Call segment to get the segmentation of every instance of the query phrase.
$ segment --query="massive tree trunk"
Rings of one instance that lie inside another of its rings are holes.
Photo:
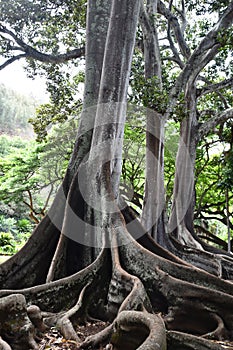
[[[148,233],[158,242],[158,235],[164,235],[163,222],[163,212],[165,204],[164,181],[164,171],[163,167],[164,159],[164,135],[165,119],[149,102],[147,107],[146,116],[146,172],[145,176],[146,180],[145,187],[144,200],[141,218],[142,224]],[[147,11],[141,6],[140,22],[143,31],[144,39],[145,75],[145,78],[156,84],[155,89],[162,92],[161,61],[159,47],[158,37],[156,25],[157,1],[147,1]]]
[[[183,244],[202,250],[202,246],[194,238],[193,220],[195,204],[194,189],[194,177],[196,154],[196,150],[198,141],[198,122],[196,114],[196,95],[195,82],[191,82],[186,90],[184,113],[183,119],[181,123],[180,134],[180,141],[176,161],[176,168],[173,198],[173,204],[169,221],[168,228],[169,232],[175,234],[177,239]]]
[[[126,108],[126,97],[140,6],[140,0],[106,0],[100,1],[88,0],[88,7],[86,61],[86,83],[83,111],[74,152],[64,181],[48,214],[37,228],[24,248],[14,257],[0,266],[1,286],[0,297],[0,346],[4,349],[38,349],[35,335],[54,325],[59,328],[64,337],[75,341],[79,349],[98,348],[109,343],[108,349],[138,349],[142,350],[163,349],[223,349],[227,347],[216,345],[216,340],[231,339],[233,327],[233,294],[232,283],[225,280],[218,260],[214,261],[207,272],[185,262],[156,244],[126,206],[120,206],[118,198],[119,172]],[[112,322],[105,330],[81,342],[74,328],[76,323],[85,321],[92,317]],[[20,327],[15,329],[16,322]]]

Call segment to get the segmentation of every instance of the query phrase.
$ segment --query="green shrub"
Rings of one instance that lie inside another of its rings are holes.
[[[13,254],[16,252],[16,243],[13,235],[9,232],[0,232],[0,254],[12,255]]]

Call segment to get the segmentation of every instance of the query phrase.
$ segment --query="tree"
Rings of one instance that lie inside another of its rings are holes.
[[[20,135],[19,134],[23,135],[27,137],[32,133],[30,126],[28,123],[28,119],[33,117],[35,111],[36,101],[31,98],[28,98],[16,93],[13,91],[7,88],[3,85],[0,85],[0,102],[1,106],[0,111],[0,118],[1,126],[0,130],[1,134],[4,133],[9,135],[14,134]]]
[[[10,138],[4,135],[0,137],[0,143],[3,155],[0,161],[0,199],[5,205],[9,205],[12,209],[15,208],[16,214],[24,206],[24,215],[29,217],[33,222],[38,223],[44,216],[47,211],[49,204],[61,182],[64,175],[73,146],[76,133],[77,123],[71,119],[68,123],[63,123],[58,132],[55,127],[50,131],[46,141],[39,143],[33,140],[27,141],[17,138]]]
[[[157,9],[167,19],[169,24],[168,37],[174,55],[173,59],[180,64],[181,70],[169,95],[166,114],[170,114],[182,101],[185,114],[181,121],[181,140],[177,154],[174,203],[170,221],[175,220],[181,240],[195,244],[195,239],[191,237],[193,203],[188,203],[188,211],[183,219],[180,209],[186,200],[185,195],[193,198],[193,181],[183,181],[182,191],[178,191],[178,183],[188,175],[193,176],[197,139],[208,132],[212,126],[230,114],[232,110],[225,111],[211,119],[198,130],[198,135],[192,131],[197,130],[196,97],[196,79],[200,72],[215,56],[220,48],[228,44],[219,40],[219,36],[231,27],[233,15],[233,3],[216,9],[220,12],[219,19],[200,42],[191,55],[185,44],[183,35],[174,12],[184,21],[184,5],[181,11],[171,4],[169,9],[160,1],[155,8],[149,0],[147,9],[140,0],[121,1],[117,0],[89,1],[87,8],[87,22],[85,52],[85,87],[83,105],[76,142],[65,177],[48,214],[37,227],[25,247],[10,260],[1,265],[0,274],[2,286],[0,304],[1,336],[15,349],[29,348],[37,349],[32,324],[40,331],[45,330],[45,323],[57,325],[65,337],[80,342],[72,324],[93,317],[112,321],[111,325],[101,332],[79,344],[80,349],[91,347],[98,348],[99,344],[111,343],[114,349],[126,348],[139,349],[220,349],[225,347],[209,339],[230,339],[232,335],[232,284],[226,280],[232,278],[232,259],[226,255],[225,259],[209,253],[185,246],[181,252],[196,263],[199,255],[201,269],[194,267],[157,244],[147,233],[128,206],[119,197],[119,189],[123,132],[125,123],[127,91],[140,10],[145,11],[146,19],[152,19]],[[2,23],[1,30],[3,43],[9,41],[9,36],[16,42],[17,46],[10,45],[11,52],[24,51],[20,56],[12,56],[3,66],[23,56],[55,63],[80,54],[80,49],[70,51],[63,55],[41,54],[34,50]],[[40,5],[46,18],[49,8],[53,17],[57,1],[45,2],[28,2],[33,10]],[[179,59],[171,35],[171,27],[186,61],[184,65]],[[163,157],[162,142],[154,153],[160,161]],[[67,14],[70,4],[74,6],[75,2],[66,2],[62,15]],[[24,21],[17,19],[18,30],[24,30]],[[28,19],[36,29],[32,10]],[[33,45],[38,33],[30,32]],[[16,15],[10,11],[9,21]],[[9,349],[5,341],[1,347]],[[22,9],[27,2],[21,1]],[[155,34],[153,40],[157,51]],[[149,45],[147,55],[151,54]],[[163,180],[159,173],[159,177],[157,181]],[[148,113],[149,122],[152,115]],[[17,316],[17,332],[15,320]]]

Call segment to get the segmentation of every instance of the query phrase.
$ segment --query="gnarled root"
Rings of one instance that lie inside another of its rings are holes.
[[[70,319],[75,318],[77,318],[82,312],[82,318],[84,312],[84,318],[86,314],[86,309],[84,300],[85,292],[87,289],[90,283],[83,288],[83,289],[80,294],[78,301],[75,306],[68,311],[61,317],[57,320],[57,325],[61,333],[64,337],[64,338],[69,340],[73,340],[79,343],[81,342],[80,338],[78,336],[73,327],[73,325]]]
[[[0,350],[12,350],[10,346],[0,337]]]
[[[211,332],[209,332],[203,335],[202,337],[208,339],[216,339],[220,340],[227,339],[229,335],[227,331],[223,321],[222,318],[217,315],[218,314],[213,313],[212,316],[213,321],[217,322],[216,323],[216,328]]]
[[[42,333],[46,331],[47,329],[46,325],[44,324],[40,308],[38,306],[34,305],[30,305],[27,309],[27,313],[29,318],[34,326],[35,326],[36,330]]]
[[[0,333],[3,338],[12,348],[14,350],[30,349],[37,350],[38,346],[34,339],[35,335],[35,329],[28,316],[27,312],[26,301],[24,296],[20,294],[15,294],[0,299]],[[7,349],[6,345],[4,345],[3,350]]]
[[[167,334],[168,350],[197,350],[195,349],[202,350],[222,350],[231,349],[226,346],[222,346],[221,344],[205,339],[203,339],[199,337],[184,333],[175,331],[168,331]]]
[[[116,319],[113,324],[114,331],[110,341],[113,346],[112,350],[132,350],[136,349],[141,350],[166,350],[166,332],[163,320],[159,315],[151,314],[144,310],[143,312],[133,311],[123,311],[119,313]]]
[[[84,342],[81,343],[77,350],[81,350],[91,348],[97,349],[100,345],[106,345],[109,341],[113,332],[113,324],[110,325],[101,331],[94,335],[87,337]]]

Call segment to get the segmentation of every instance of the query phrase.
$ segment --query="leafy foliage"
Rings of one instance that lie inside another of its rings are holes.
[[[12,90],[7,88],[3,85],[0,85],[0,133],[15,134],[24,135],[30,132],[30,126],[28,122],[28,119],[34,116],[35,112],[36,101],[31,98],[28,98],[17,93]]]
[[[0,215],[0,254],[6,255],[11,255],[17,252],[25,243],[31,234],[33,225],[29,220],[25,219],[17,219],[13,217],[7,217],[3,215]]]

